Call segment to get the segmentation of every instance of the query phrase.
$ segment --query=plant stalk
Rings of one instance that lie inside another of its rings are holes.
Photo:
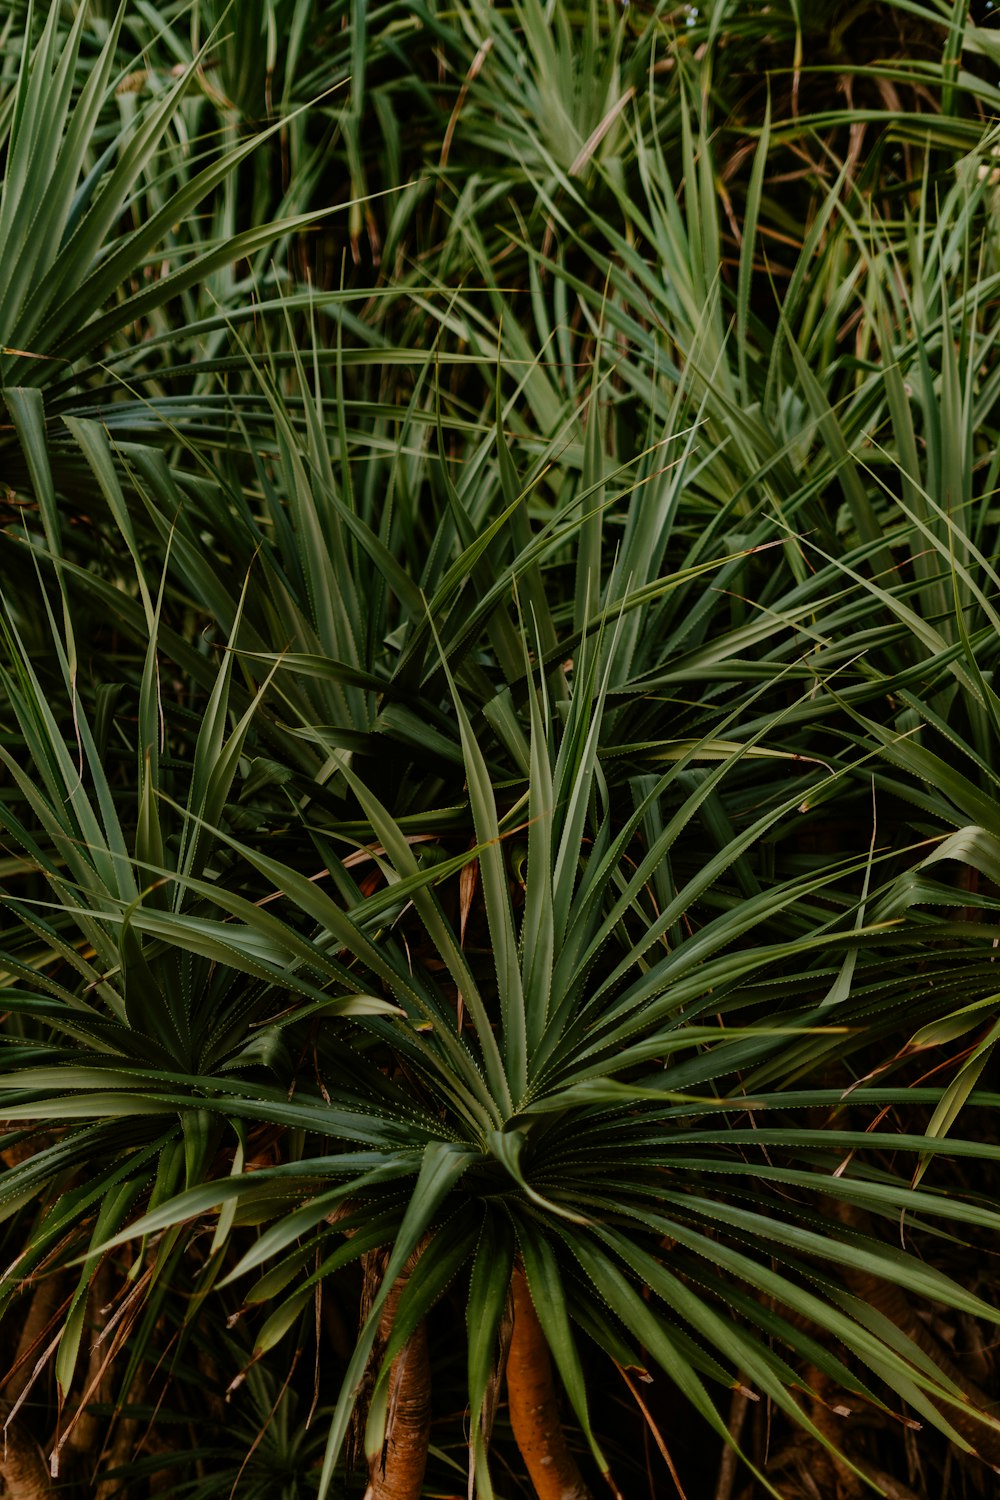
[[[516,1441],[538,1500],[591,1500],[591,1494],[569,1449],[561,1420],[550,1352],[523,1273],[515,1269],[512,1281],[514,1319],[506,1372],[510,1419]]]

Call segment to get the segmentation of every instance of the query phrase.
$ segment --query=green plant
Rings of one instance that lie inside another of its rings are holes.
[[[14,1354],[3,1394],[9,1493],[52,1494],[38,1439],[67,1494],[348,1494],[368,1480],[371,1497],[583,1491],[605,1472],[620,1492],[735,1493],[734,1443],[756,1494],[897,1492],[972,1489],[1000,1453],[985,1353],[971,1379],[944,1346],[987,1343],[996,1293],[970,1266],[994,1231],[996,774],[995,234],[990,33],[945,6],[774,7],[548,6],[145,5],[14,8],[1,73],[4,462],[0,786],[4,891],[0,1309]]]

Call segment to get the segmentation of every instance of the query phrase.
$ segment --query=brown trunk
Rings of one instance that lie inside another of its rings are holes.
[[[115,1415],[114,1437],[110,1447],[101,1458],[101,1468],[105,1470],[117,1470],[128,1464],[135,1457],[136,1442],[140,1424],[136,1417],[122,1415],[120,1405]],[[122,1478],[99,1479],[94,1491],[95,1500],[109,1500],[125,1491],[126,1481]],[[142,1401],[146,1393],[146,1374],[144,1369],[139,1370],[128,1392],[128,1401],[135,1406]]]
[[[63,1300],[64,1283],[61,1275],[51,1275],[37,1283],[31,1293],[25,1318],[20,1331],[13,1363],[8,1374],[0,1379],[0,1387],[9,1403],[15,1403],[27,1386],[33,1374],[35,1364],[42,1355],[45,1337],[55,1328],[58,1317],[68,1304],[68,1299]]]
[[[62,1276],[49,1275],[35,1285],[21,1329],[13,1363],[5,1379],[0,1375],[4,1395],[0,1404],[0,1484],[5,1500],[53,1500],[55,1492],[47,1464],[40,1448],[24,1425],[21,1413],[11,1418],[10,1412],[32,1380],[36,1363],[43,1354],[45,1337],[58,1317],[63,1284]],[[37,1135],[0,1151],[0,1161],[10,1169],[29,1159],[52,1141],[47,1135]],[[0,1130],[8,1128],[7,1122],[0,1122]]]
[[[8,1168],[12,1168],[26,1161],[43,1149],[52,1144],[52,1137],[40,1132],[0,1151],[0,1160]],[[0,1121],[0,1132],[6,1132],[10,1127],[10,1121]]]
[[[11,1372],[4,1385],[4,1398],[0,1403],[0,1427],[9,1422],[0,1436],[0,1479],[5,1500],[51,1500],[54,1490],[47,1465],[39,1447],[24,1425],[21,1413],[10,1418],[12,1407],[23,1394],[33,1374],[35,1363],[42,1353],[43,1341],[58,1313],[63,1281],[57,1276],[50,1276],[37,1284],[32,1294],[20,1333]]]
[[[380,1457],[372,1463],[365,1500],[420,1500],[427,1460],[431,1418],[430,1393],[430,1367],[426,1326],[421,1322],[393,1361],[389,1379],[389,1396],[385,1438]],[[379,1340],[384,1345],[391,1336],[399,1301],[406,1284],[406,1275],[398,1280],[390,1293],[380,1317]]]
[[[44,1457],[36,1442],[21,1426],[16,1417],[3,1435],[0,1451],[0,1472],[5,1500],[53,1500],[55,1492]],[[7,1406],[5,1402],[0,1409],[0,1415],[6,1415]]]
[[[866,1302],[903,1331],[969,1399],[970,1407],[991,1414],[996,1403],[982,1390],[952,1361],[943,1347],[918,1317],[904,1289],[897,1284],[883,1281],[864,1271],[845,1265],[844,1279],[852,1293]],[[984,1461],[1000,1473],[1000,1430],[977,1419],[974,1411],[928,1396],[948,1421]],[[836,1215],[844,1224],[871,1233],[869,1217],[855,1205],[841,1201],[835,1204]]]
[[[560,1416],[549,1350],[522,1271],[515,1270],[512,1282],[514,1320],[506,1371],[510,1419],[516,1441],[538,1500],[591,1500],[590,1492],[568,1447]]]
[[[815,1398],[812,1403],[811,1417],[815,1426],[831,1445],[833,1451],[813,1448],[810,1452],[811,1475],[818,1482],[822,1493],[831,1495],[831,1500],[864,1500],[867,1491],[862,1481],[851,1470],[841,1456],[844,1440],[844,1424],[838,1420],[830,1406],[834,1395],[832,1384],[828,1377],[818,1369],[812,1366],[807,1373],[807,1384]]]
[[[107,1306],[112,1294],[110,1266],[106,1260],[96,1271],[89,1295],[93,1319],[90,1335],[90,1349],[87,1370],[80,1398],[84,1404],[69,1416],[67,1431],[55,1448],[55,1456],[65,1447],[69,1459],[91,1457],[95,1463],[99,1455],[101,1438],[106,1419],[96,1417],[91,1408],[92,1403],[110,1402],[112,1391],[111,1367],[103,1368],[106,1352],[98,1340],[107,1320]]]
[[[740,1388],[733,1392],[730,1404],[729,1418],[727,1428],[732,1441],[723,1446],[721,1455],[714,1500],[730,1500],[737,1477],[739,1458],[736,1446],[740,1440],[750,1400],[749,1396]]]

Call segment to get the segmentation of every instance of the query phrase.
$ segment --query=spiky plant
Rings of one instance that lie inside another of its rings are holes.
[[[976,1260],[995,1232],[995,915],[998,901],[995,329],[994,35],[961,7],[886,3],[831,7],[482,5],[92,4],[10,8],[1,73],[0,293],[6,494],[1,561],[0,814],[4,846],[2,1186],[5,1484],[10,1495],[452,1495],[640,1493],[964,1493],[1000,1458],[988,1352],[997,1298]]]

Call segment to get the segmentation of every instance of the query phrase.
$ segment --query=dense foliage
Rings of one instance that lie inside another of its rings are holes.
[[[646,1496],[989,1496],[1000,1464],[995,1398],[1000,862],[1000,444],[1000,35],[986,2],[489,0],[10,0],[0,50],[0,878],[3,898],[0,1141],[0,1478],[9,1497],[391,1497]]]

